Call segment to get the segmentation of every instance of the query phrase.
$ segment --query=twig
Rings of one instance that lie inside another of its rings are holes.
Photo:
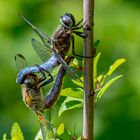
[[[93,140],[94,138],[94,132],[93,128],[94,120],[94,98],[93,75],[93,58],[85,58],[84,61],[84,100],[83,117],[83,140]],[[85,24],[84,31],[88,33],[88,35],[86,39],[84,41],[84,56],[93,56],[95,52],[95,49],[93,49],[93,29],[94,5],[94,0],[83,0],[84,22],[86,22]]]

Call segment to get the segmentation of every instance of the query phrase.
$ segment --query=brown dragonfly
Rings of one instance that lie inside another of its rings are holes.
[[[70,45],[72,42],[72,51],[73,55],[80,56],[78,57],[90,58],[94,56],[82,56],[75,53],[74,40],[74,34],[75,34],[82,38],[86,38],[87,36],[87,34],[83,32],[82,32],[78,30],[83,28],[83,23],[81,26],[82,20],[76,23],[73,15],[69,13],[67,13],[60,17],[60,23],[61,23],[57,29],[52,35],[53,36],[49,37],[42,31],[37,27],[30,22],[24,17],[21,14],[20,16],[39,36],[41,39],[43,43],[43,45],[36,40],[34,39],[32,39],[32,45],[37,53],[44,63],[41,65],[39,65],[45,69],[45,70],[52,69],[50,68],[57,66],[60,62],[69,74],[70,72],[70,75],[73,75],[82,82],[82,81],[77,74],[73,69],[69,67],[65,60],[65,55],[66,57],[68,50],[69,52]],[[33,67],[23,69],[18,75],[17,78],[17,83],[20,83],[23,76],[32,71],[33,72],[39,72],[39,69],[35,66],[31,66]]]
[[[31,73],[24,75],[24,76],[21,83],[23,100],[26,106],[32,110],[37,116],[38,119],[40,123],[42,134],[43,140],[49,139],[47,134],[48,130],[53,134],[53,137],[55,137],[55,132],[51,123],[45,117],[43,113],[46,108],[51,108],[56,101],[60,93],[61,88],[64,75],[65,71],[65,69],[61,66],[56,77],[54,84],[49,92],[45,98],[41,93],[41,88],[47,85],[53,81],[53,78],[49,71],[45,71],[42,67],[38,66],[38,68],[40,71],[41,76],[39,76],[33,73]],[[15,61],[17,66],[19,70],[23,67],[25,66],[26,61],[23,55],[19,54],[18,53],[15,57]],[[69,63],[71,60],[70,56],[69,58],[68,56],[65,61],[69,64]],[[49,77],[48,79],[46,78]]]

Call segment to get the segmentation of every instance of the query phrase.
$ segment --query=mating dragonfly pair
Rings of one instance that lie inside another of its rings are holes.
[[[74,38],[73,34],[75,34],[79,36],[79,37],[86,38],[87,36],[88,35],[83,32],[78,31],[78,30],[84,28],[81,24],[83,20],[82,20],[77,23],[76,24],[75,19],[73,15],[69,13],[67,13],[60,17],[61,26],[58,29],[51,37],[52,38],[49,37],[38,28],[31,23],[25,18],[21,15],[20,16],[26,23],[30,25],[33,30],[38,34],[41,39],[43,43],[43,44],[34,39],[32,39],[32,45],[37,53],[44,63],[40,65],[37,65],[24,68],[20,67],[20,71],[17,77],[16,81],[18,84],[22,84],[23,94],[23,98],[26,105],[30,108],[37,114],[39,121],[43,124],[47,124],[45,118],[42,113],[45,108],[50,108],[54,103],[58,96],[59,95],[65,71],[66,71],[72,75],[73,75],[82,82],[81,80],[75,71],[70,67],[69,66],[70,60],[71,62],[71,57],[66,57],[67,52],[68,52],[70,47],[70,43],[72,43],[72,53],[76,56],[88,58],[92,58],[94,56],[82,56],[75,53],[74,44]],[[44,99],[41,95],[40,91],[41,87],[42,87],[48,84],[53,81],[53,77],[52,76],[49,72],[48,70],[52,69],[61,64],[62,64],[57,75],[55,82],[47,97]],[[22,55],[17,55],[15,58],[18,67],[21,65],[20,62],[24,63],[25,59]],[[42,75],[43,76],[39,77],[34,73],[41,73]],[[49,78],[47,81],[46,78],[46,74]]]

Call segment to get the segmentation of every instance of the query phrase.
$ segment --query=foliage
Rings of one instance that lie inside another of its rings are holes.
[[[110,67],[106,74],[102,74],[98,75],[97,69],[98,61],[100,57],[101,53],[98,53],[94,59],[94,78],[93,76],[95,84],[94,86],[95,88],[95,103],[99,100],[111,85],[116,81],[124,75],[120,75],[113,78],[111,80],[109,79],[113,72],[122,64],[126,61],[125,60],[124,58],[121,58],[115,61]],[[74,109],[78,107],[82,107],[83,105],[83,99],[82,101],[83,95],[83,87],[79,82],[75,81],[74,82],[77,86],[74,85],[74,87],[68,88],[64,88],[61,93],[62,96],[66,96],[66,97],[65,101],[61,104],[61,106],[59,110],[59,116],[63,114],[62,113],[68,110]],[[75,90],[75,87],[79,87],[77,88]],[[107,81],[108,78],[109,80]],[[81,87],[78,86],[80,85]],[[82,77],[81,79],[83,79]]]
[[[59,116],[61,116],[63,112],[69,110],[77,108],[82,107],[83,101],[82,99],[78,98],[71,97],[67,96],[63,103],[62,103],[60,108],[59,111]]]
[[[22,132],[18,123],[14,123],[11,130],[11,138],[9,139],[9,138],[7,139],[7,135],[5,133],[3,136],[2,140],[18,140],[24,140],[24,137]],[[69,131],[66,129],[64,124],[62,123],[58,126],[56,134],[56,139],[59,140],[66,140],[73,139],[75,138],[71,136]],[[39,131],[36,136],[35,139],[36,140],[43,140],[43,138],[41,132],[42,131]]]
[[[106,74],[98,74],[97,67],[99,59],[101,55],[101,53],[98,53],[95,58],[94,61],[94,74],[95,90],[95,103],[99,100],[111,85],[117,80],[123,76],[121,75],[117,76],[111,79],[110,78],[110,77],[115,70],[122,64],[125,62],[125,59],[121,58],[115,61],[110,67]],[[64,101],[62,102],[60,107],[59,110],[59,117],[65,112],[69,110],[70,110],[83,107],[83,84],[79,81],[73,80],[73,86],[69,87],[65,86],[65,81],[64,84],[65,89],[62,89],[61,96],[65,96],[66,97]],[[58,128],[54,128],[53,133],[55,134],[56,138],[60,140],[71,139],[71,138],[75,139],[77,137],[75,136],[73,137],[70,131],[67,130],[62,122]],[[12,127],[11,134],[11,140],[24,140],[24,138],[19,126],[17,123],[14,123]],[[43,139],[42,136],[40,129],[35,138],[36,140]],[[6,140],[6,134],[3,135],[3,140]],[[83,77],[80,78],[83,79]],[[51,139],[51,138],[52,137],[48,138]],[[106,80],[109,79],[108,81]]]
[[[102,47],[100,49],[103,53],[99,63],[101,67],[98,67],[98,79],[102,78],[103,70],[106,71],[107,66],[111,64],[114,60],[123,56],[127,59],[127,63],[115,72],[114,75],[120,75],[117,73],[123,73],[125,78],[123,78],[108,90],[105,92],[107,93],[102,100],[96,107],[95,120],[96,125],[95,132],[95,138],[98,140],[106,140],[110,139],[117,140],[131,139],[136,140],[140,139],[139,130],[140,128],[139,123],[140,109],[139,111],[140,87],[139,85],[140,81],[139,76],[140,67],[139,63],[140,55],[139,46],[140,42],[139,37],[140,28],[139,24],[140,20],[139,16],[140,10],[138,0],[134,0],[104,1],[100,0],[96,1],[95,10],[95,39],[100,38]],[[17,120],[21,125],[25,135],[25,139],[28,140],[33,139],[35,134],[38,129],[38,123],[35,123],[34,115],[23,105],[20,88],[16,85],[15,80],[17,74],[17,70],[13,58],[16,53],[24,52],[23,53],[32,64],[37,64],[41,62],[32,49],[30,39],[33,33],[17,16],[19,12],[41,27],[43,27],[46,33],[50,35],[54,31],[58,24],[58,17],[66,12],[70,12],[76,14],[76,20],[82,19],[82,1],[59,1],[55,0],[51,1],[12,1],[8,0],[6,1],[1,1],[0,4],[1,9],[0,16],[1,33],[0,38],[1,43],[0,52],[1,52],[0,59],[1,68],[0,73],[1,84],[0,91],[1,95],[0,102],[1,107],[0,110],[1,114],[0,119],[0,129],[2,133],[8,132],[9,126],[13,121]],[[74,120],[80,120],[81,115],[78,108],[77,110],[71,110],[71,112],[67,111],[61,115],[60,121],[65,123],[67,128],[71,129],[72,122],[67,120],[66,115],[73,115],[73,112],[77,112]],[[82,52],[81,48],[82,44],[80,39],[76,37],[77,52]],[[53,117],[56,124],[59,123],[57,115]],[[79,98],[83,96],[82,91],[78,90],[80,94]],[[77,132],[80,136],[80,126]],[[32,128],[33,121],[35,125]],[[56,104],[59,105],[61,100]],[[59,5],[59,10],[56,11]],[[116,131],[118,134],[116,137]],[[28,137],[30,134],[30,139]]]
[[[11,129],[11,140],[24,140],[24,137],[22,132],[18,123],[14,123]],[[7,140],[7,136],[5,133],[3,136],[3,140]],[[8,138],[8,140],[9,140],[9,139]]]
[[[123,63],[125,62],[125,59],[122,58],[115,61],[113,65],[112,64],[106,74],[100,74],[98,77],[97,67],[98,61],[100,57],[101,53],[98,53],[95,58],[94,61],[94,74],[95,88],[96,86],[95,93],[95,103],[99,100],[109,87],[117,80],[123,76],[121,75],[117,76],[113,78],[106,83],[106,79],[110,78],[110,77],[115,70]],[[81,108],[83,105],[83,97],[82,92],[83,94],[83,88],[81,83],[77,81],[74,80],[73,83],[74,83],[74,87],[68,88],[70,87],[62,89],[61,96],[65,96],[66,97],[59,109],[59,116],[60,116],[65,112],[72,109]],[[55,131],[53,132],[57,134],[56,135],[57,139],[62,140],[70,139],[72,138],[72,134],[66,129],[63,123],[62,122],[58,128],[54,128],[54,130],[57,129],[56,133]],[[18,124],[19,123],[14,123],[11,130],[11,140],[24,140],[24,137],[22,132]],[[41,131],[39,131],[36,136],[35,140],[43,139],[41,133]],[[7,138],[6,134],[3,135],[3,140],[6,140]],[[77,88],[75,90],[75,87],[79,87]]]

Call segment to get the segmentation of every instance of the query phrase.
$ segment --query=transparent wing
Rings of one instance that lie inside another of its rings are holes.
[[[43,62],[45,62],[51,57],[52,53],[53,50],[53,52],[57,57],[60,63],[62,64],[66,71],[67,75],[71,76],[69,77],[74,77],[75,80],[75,78],[79,79],[83,84],[83,82],[78,75],[66,62],[62,57],[62,56],[55,52],[55,50],[47,48],[46,46],[45,48],[46,44],[45,46],[40,43],[34,39],[32,39],[32,44],[36,52]]]
[[[19,71],[27,66],[27,62],[24,56],[20,54],[16,54],[15,57],[15,61],[18,71]]]
[[[58,54],[55,52],[54,51],[55,54],[58,58],[61,64],[62,64],[66,71],[67,75],[71,76],[69,77],[74,77],[74,80],[76,78],[77,79],[81,82],[83,83],[83,82],[75,71],[75,70],[70,67],[62,57],[62,56]]]
[[[27,20],[26,18],[21,15],[20,16],[27,24],[31,26],[31,27],[39,36],[43,42],[44,46],[50,51],[54,53],[58,58],[58,59],[62,64],[66,70],[69,75],[74,76],[76,78],[78,78],[83,84],[83,82],[74,70],[68,66],[68,65],[62,57],[62,56],[55,52],[56,51],[52,49],[50,43],[51,45],[51,41],[50,37],[49,37],[42,31],[34,25]],[[42,60],[42,57],[41,58]],[[43,59],[44,61],[44,58]]]
[[[40,123],[41,133],[42,131],[42,136],[44,140],[50,139],[50,135],[52,135],[54,138],[54,133],[52,124],[47,120],[41,112],[38,112],[37,115],[38,119]]]
[[[42,136],[44,140],[49,140],[51,135],[53,138],[54,136],[53,132],[54,134],[53,129],[51,126],[47,126],[51,124],[44,125],[46,124],[44,124],[40,123],[41,133],[42,131]]]
[[[32,45],[38,56],[40,57],[43,62],[46,62],[52,55],[52,50],[46,47],[36,40],[34,39],[31,40],[32,44]]]
[[[42,31],[37,27],[34,25],[23,16],[22,15],[18,15],[30,26],[31,26],[31,27],[39,36],[42,40],[46,47],[50,48],[51,40],[49,36],[48,36]]]

